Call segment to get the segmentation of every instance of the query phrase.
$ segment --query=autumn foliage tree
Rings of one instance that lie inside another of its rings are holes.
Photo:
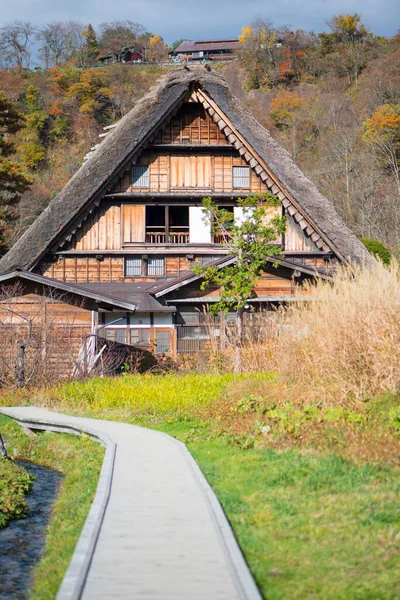
[[[400,198],[400,104],[385,104],[378,107],[370,118],[364,122],[364,129],[363,140],[368,144],[372,146],[379,156],[384,165],[394,177]]]
[[[163,42],[162,38],[158,35],[154,35],[149,38],[147,53],[147,61],[154,62],[159,62],[168,58],[168,46]]]
[[[17,133],[24,126],[24,119],[22,115],[8,99],[0,92],[0,254],[4,254],[6,250],[4,236],[6,227],[12,218],[10,213],[10,209],[19,199],[21,195],[28,187],[31,181],[25,172],[22,166],[10,159],[10,157],[14,152],[14,146],[10,139],[10,135]]]
[[[314,36],[301,30],[292,33],[288,27],[275,28],[271,21],[259,18],[249,25],[243,28],[239,39],[241,46],[239,57],[247,73],[247,89],[268,89],[280,85],[286,85],[293,81],[299,81],[305,68],[308,53],[314,42]]]

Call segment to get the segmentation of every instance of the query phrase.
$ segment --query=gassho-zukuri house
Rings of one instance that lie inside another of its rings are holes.
[[[219,297],[219,289],[200,290],[201,279],[190,270],[193,263],[216,263],[222,268],[232,260],[227,250],[202,219],[202,199],[207,195],[240,218],[239,197],[270,190],[280,198],[282,211],[287,217],[287,230],[282,240],[283,256],[276,268],[266,259],[265,271],[250,302],[257,309],[267,309],[294,298],[305,280],[318,277],[328,278],[336,263],[369,263],[372,259],[364,247],[338,216],[332,205],[300,171],[287,151],[280,147],[233,94],[222,76],[203,67],[172,71],[135,106],[116,126],[107,129],[108,133],[64,188],[0,262],[0,287],[19,284],[19,310],[30,310],[45,297],[57,298],[59,314],[78,320],[81,339],[76,341],[77,353],[85,336],[99,333],[108,340],[153,350],[157,353],[199,350],[207,339],[206,329],[202,325],[202,311]],[[215,329],[216,336],[233,315],[222,315]]]

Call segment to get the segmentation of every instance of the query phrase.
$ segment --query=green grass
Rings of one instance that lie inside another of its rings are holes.
[[[0,429],[4,437],[10,444],[9,454],[16,449],[16,458],[31,461],[58,471],[64,475],[58,496],[53,508],[52,515],[48,528],[44,555],[34,572],[34,581],[30,596],[31,600],[54,600],[58,589],[70,560],[94,496],[104,453],[103,449],[98,443],[90,441],[88,438],[48,432],[40,434],[33,438],[26,436],[18,425],[10,419],[0,415]]]
[[[164,431],[185,442],[213,487],[229,518],[244,554],[266,600],[390,600],[400,598],[400,512],[399,507],[400,397],[393,394],[358,405],[324,406],[276,397],[274,377],[266,374],[236,377],[232,375],[173,375],[162,376],[130,376],[62,385],[47,391],[37,391],[32,401],[53,409],[81,415],[131,422]]]
[[[141,415],[146,414],[160,415],[172,411],[180,411],[186,413],[195,409],[209,405],[222,395],[230,384],[236,381],[243,380],[250,377],[228,374],[219,375],[197,374],[179,375],[175,374],[157,375],[146,374],[139,376],[123,376],[119,378],[98,378],[82,382],[74,382],[61,385],[53,390],[51,396],[57,404],[62,403],[73,409],[83,407],[90,411],[111,410],[115,408],[136,411]],[[250,376],[253,380],[271,379],[268,374]]]
[[[231,522],[242,549],[265,599],[276,600],[315,598],[326,600],[361,600],[394,599],[400,597],[400,515],[398,499],[400,482],[392,470],[383,466],[355,465],[334,454],[319,455],[292,450],[281,452],[274,450],[242,450],[231,446],[224,441],[215,440],[204,443],[189,443],[189,447],[220,500]]]

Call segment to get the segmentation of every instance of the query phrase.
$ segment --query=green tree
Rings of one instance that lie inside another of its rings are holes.
[[[83,61],[83,66],[88,67],[95,65],[97,63],[99,52],[99,48],[95,31],[91,24],[89,24],[87,29],[84,31],[82,33],[86,41],[84,46],[82,55]]]
[[[42,108],[43,101],[39,89],[33,85],[29,85],[26,90],[24,99],[27,110],[25,117],[25,127],[23,133],[23,140],[17,147],[18,154],[29,169],[35,170],[46,157],[46,153],[47,135],[50,122],[50,117]]]
[[[267,257],[277,257],[281,255],[282,247],[277,241],[286,230],[286,219],[278,213],[277,208],[280,204],[280,200],[275,196],[269,193],[238,199],[238,205],[241,209],[241,219],[235,219],[232,213],[215,205],[211,198],[204,198],[203,203],[206,222],[210,224],[213,233],[222,237],[234,261],[228,266],[223,267],[194,265],[193,271],[202,276],[201,290],[205,290],[211,284],[219,285],[220,291],[220,300],[214,304],[210,310],[214,314],[221,312],[227,312],[231,309],[236,310],[236,326],[235,373],[241,372],[241,349],[243,342],[243,315],[249,300],[255,296],[255,287],[264,270]]]
[[[14,153],[14,145],[10,140],[10,136],[18,132],[24,125],[24,117],[6,97],[0,91],[0,254],[4,254],[6,247],[4,239],[5,230],[7,225],[12,219],[9,208],[17,203],[22,193],[27,189],[31,182],[21,166],[8,158]]]

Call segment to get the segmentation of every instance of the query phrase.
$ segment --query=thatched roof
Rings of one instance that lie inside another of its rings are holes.
[[[339,217],[330,201],[322,195],[311,181],[307,179],[293,161],[289,153],[277,144],[265,128],[258,123],[247,108],[231,93],[223,76],[202,67],[194,67],[189,70],[181,69],[169,73],[124,117],[93,154],[81,167],[64,188],[14,246],[0,261],[0,273],[17,268],[31,270],[64,232],[73,219],[84,214],[90,204],[99,199],[110,189],[119,170],[139,153],[151,137],[186,97],[188,91],[198,87],[208,94],[225,114],[247,142],[264,161],[301,208],[323,233],[330,242],[332,247],[344,260],[370,264],[373,260],[365,248]]]

